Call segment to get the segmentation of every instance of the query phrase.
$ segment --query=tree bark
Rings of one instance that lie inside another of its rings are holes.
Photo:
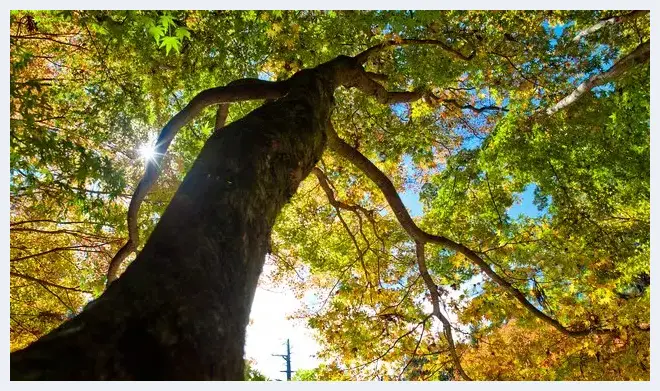
[[[11,354],[11,380],[109,380],[182,379],[195,380],[243,380],[245,331],[256,286],[269,246],[271,229],[279,212],[320,158],[326,143],[325,131],[333,105],[332,94],[337,82],[324,66],[299,72],[290,79],[288,94],[276,101],[267,103],[244,118],[216,131],[206,143],[140,254],[119,279],[112,283],[103,295],[91,303],[77,316],[23,350]]]

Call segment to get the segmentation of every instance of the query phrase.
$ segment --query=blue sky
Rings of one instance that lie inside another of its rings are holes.
[[[535,184],[529,184],[522,193],[516,193],[520,198],[520,202],[516,202],[508,209],[507,213],[511,218],[516,219],[521,215],[533,218],[539,217],[547,213],[547,210],[539,211],[537,207],[533,204],[534,196],[534,192],[537,187]]]
[[[419,193],[411,190],[409,190],[404,192],[400,193],[401,198],[404,204],[410,212],[412,217],[422,216],[422,204],[419,200]]]
[[[507,212],[510,218],[515,219],[521,216],[526,216],[532,218],[540,217],[542,215],[546,213],[546,211],[539,211],[533,203],[534,197],[535,184],[529,184],[522,193],[516,193],[520,200],[519,202],[515,202]],[[413,217],[421,216],[423,214],[422,205],[419,199],[419,193],[411,190],[408,190],[399,194],[404,204],[408,209]]]
[[[520,215],[535,218],[547,213],[547,210],[543,211],[539,211],[533,203],[534,197],[534,192],[537,186],[533,183],[526,186],[523,192],[514,194],[518,200],[515,202],[507,212],[510,218],[517,219]],[[412,189],[408,189],[399,194],[404,204],[408,209],[412,217],[417,217],[423,215],[423,211],[422,204],[419,199],[419,192]],[[461,148],[466,149],[475,149],[481,146],[483,139],[475,136],[463,129],[456,129],[456,132],[464,137]],[[410,155],[405,155],[402,163],[411,176],[414,171],[414,164]],[[400,118],[403,114],[403,108],[392,106],[393,110]]]

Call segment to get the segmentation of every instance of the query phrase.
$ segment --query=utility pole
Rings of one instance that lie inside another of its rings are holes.
[[[285,372],[287,376],[287,381],[291,381],[291,376],[292,372],[291,367],[291,355],[289,339],[287,339],[286,345],[287,349],[285,355],[272,354],[272,356],[277,356],[281,357],[285,360],[286,366],[286,370],[284,371],[279,371],[281,372]]]

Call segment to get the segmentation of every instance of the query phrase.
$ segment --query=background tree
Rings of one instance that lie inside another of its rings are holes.
[[[244,380],[249,381],[268,381],[269,379],[264,375],[256,369],[254,367],[254,363],[247,360],[246,359],[245,366]]]
[[[140,249],[138,261],[88,310],[30,349],[12,356],[12,373],[25,377],[74,377],[63,369],[41,372],[44,357],[84,342],[109,355],[103,371],[79,370],[75,376],[140,378],[161,376],[241,378],[240,339],[227,358],[206,357],[200,347],[179,354],[208,366],[180,373],[164,372],[172,362],[162,359],[145,368],[120,346],[98,346],[94,331],[108,341],[155,341],[146,351],[173,354],[191,332],[167,292],[177,292],[191,317],[212,329],[219,321],[197,317],[219,306],[217,296],[199,298],[199,275],[161,257],[181,221],[163,219],[149,246],[142,247],[185,173],[189,175],[178,193],[195,198],[209,161],[223,171],[253,160],[247,153],[232,163],[232,153],[258,147],[287,157],[275,164],[290,171],[266,187],[269,201],[259,203],[259,212],[272,219],[308,172],[312,172],[277,219],[268,251],[279,268],[272,277],[306,292],[318,291],[318,300],[304,315],[319,333],[325,362],[315,376],[325,379],[648,379],[649,358],[649,15],[644,12],[223,12],[14,12],[11,16],[11,210],[12,346],[19,349],[78,311],[85,301],[102,290],[111,258],[130,236],[124,255]],[[316,115],[318,125],[300,125],[326,135],[328,149],[321,155],[323,140],[309,138],[301,170],[289,166],[295,154],[279,131],[285,106],[301,94],[314,105],[288,117],[289,124]],[[177,113],[161,133],[160,154],[184,124],[167,153],[153,161],[135,196],[130,194],[143,172],[136,149]],[[540,212],[536,217],[511,217],[507,211],[523,191],[533,192]],[[227,283],[214,283],[241,304],[238,318],[245,317],[260,267],[256,260],[245,299]],[[225,216],[199,223],[193,243],[227,229],[231,220]],[[397,194],[419,190],[424,214],[412,217]],[[327,92],[315,92],[304,69],[323,64],[314,71],[334,93],[334,104],[327,100]],[[226,103],[247,98],[276,98],[288,95],[246,116],[262,102]],[[268,235],[250,230],[261,244],[250,259],[263,259]],[[190,207],[178,201],[168,209],[174,217]],[[270,180],[260,175],[241,179],[241,186]],[[145,280],[145,272],[166,264],[166,272]],[[116,258],[109,279],[122,272],[121,259]],[[221,337],[209,336],[209,346],[224,345]],[[132,314],[147,308],[152,315],[136,319]],[[129,199],[133,200],[128,227],[124,222]],[[352,55],[368,72],[339,55]],[[199,207],[213,216],[212,200]],[[232,81],[258,77],[279,82]],[[137,302],[131,308],[118,304],[131,298]],[[228,86],[200,94],[199,90],[218,85]],[[225,144],[246,140],[231,150]],[[234,282],[245,270],[233,270]],[[130,361],[113,358],[125,352]],[[218,103],[218,110],[201,110]],[[238,325],[231,333],[243,335]]]

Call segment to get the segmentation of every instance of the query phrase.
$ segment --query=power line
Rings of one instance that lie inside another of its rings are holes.
[[[286,366],[286,370],[279,372],[283,372],[286,373],[287,377],[287,381],[291,381],[292,370],[291,369],[291,357],[290,344],[289,339],[287,339],[286,346],[286,354],[282,355],[276,354],[272,354],[272,356],[277,356],[281,357],[285,360]]]

